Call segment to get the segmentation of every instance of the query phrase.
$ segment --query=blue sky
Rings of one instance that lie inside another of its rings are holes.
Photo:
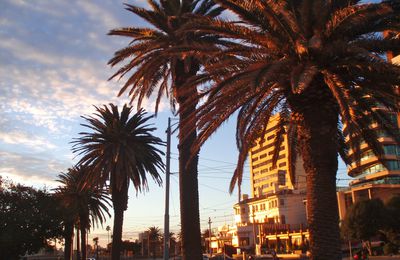
[[[14,181],[38,187],[46,186],[52,188],[58,184],[54,181],[60,172],[64,172],[76,162],[71,151],[71,142],[82,129],[80,116],[91,114],[94,110],[92,106],[113,103],[122,105],[129,100],[125,97],[117,98],[117,94],[122,82],[106,81],[114,70],[105,65],[116,50],[128,44],[126,39],[106,35],[109,30],[117,27],[145,25],[141,21],[123,9],[123,1],[87,1],[69,0],[55,1],[1,0],[0,9],[0,175]],[[233,219],[232,205],[237,201],[237,193],[229,195],[227,191],[237,154],[234,139],[235,121],[233,117],[201,150],[199,168],[201,228],[206,229],[208,217],[212,217],[213,225],[231,224]],[[164,189],[151,184],[149,193],[137,195],[131,192],[124,224],[124,239],[136,238],[138,233],[153,225],[162,228],[164,211]],[[171,230],[175,232],[179,231],[179,210],[178,181],[176,174],[171,177]],[[153,121],[158,128],[156,135],[164,139],[168,116],[172,116],[167,101],[161,107],[158,117]],[[172,152],[172,172],[177,172],[177,158],[176,139],[173,139]],[[106,243],[107,237],[105,229],[99,228],[92,231],[91,237],[100,235],[100,244]],[[249,192],[248,168],[243,186],[243,192]],[[154,106],[153,100],[149,100],[144,103],[144,107],[151,112]],[[341,166],[339,170],[339,178],[345,178],[345,167]],[[129,2],[139,5],[145,6],[145,0]],[[111,219],[105,224],[112,225]]]

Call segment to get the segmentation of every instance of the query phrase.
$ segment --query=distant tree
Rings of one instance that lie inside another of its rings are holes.
[[[67,232],[66,241],[65,259],[70,259],[70,253],[69,253],[72,241],[73,229],[73,224],[79,224],[81,235],[81,255],[82,259],[86,259],[87,255],[86,247],[87,248],[86,234],[90,227],[96,224],[101,224],[105,221],[107,216],[110,217],[108,209],[111,205],[109,196],[107,191],[104,187],[97,185],[89,185],[84,182],[85,173],[88,169],[80,166],[76,166],[69,169],[67,173],[63,173],[58,176],[58,181],[63,185],[55,189],[56,195],[65,209],[70,215],[66,216],[65,224],[65,228]]]
[[[384,227],[382,233],[386,242],[384,249],[385,254],[397,253],[400,246],[400,196],[394,196],[387,202],[386,207],[386,215],[387,217],[384,223]]]
[[[392,230],[392,231],[397,233],[400,234],[400,195],[392,197],[389,201],[388,201],[386,205],[388,220],[387,224],[387,228]]]
[[[94,239],[93,237],[94,248],[96,251],[96,259],[98,259],[99,248],[98,241],[99,243],[99,239],[100,238],[96,237]]]
[[[148,234],[149,248],[148,246],[149,251],[149,255],[153,256],[155,258],[157,254],[157,247],[161,246],[160,245],[161,240],[162,236],[161,231],[158,227],[153,226],[148,228]]]
[[[135,242],[128,240],[126,240],[122,242],[122,248],[121,246],[122,251],[124,251],[126,256],[127,255],[129,251],[130,253],[131,251],[133,255],[137,254],[139,251],[140,253],[141,245],[139,242]]]
[[[362,243],[367,249],[370,255],[371,253],[371,245],[370,240],[373,236],[377,235],[380,230],[384,227],[385,217],[385,209],[384,205],[382,201],[378,199],[373,199],[371,200],[367,200],[361,201],[356,203],[350,207],[342,224],[342,233],[346,238],[357,240],[361,240]]]
[[[110,104],[109,106],[97,107],[95,116],[84,116],[86,123],[82,125],[93,131],[92,133],[84,132],[80,133],[80,138],[74,141],[74,147],[72,151],[83,157],[77,164],[87,166],[91,169],[85,176],[86,183],[104,185],[109,182],[109,186],[114,212],[114,219],[112,245],[112,260],[119,260],[121,251],[123,219],[124,212],[127,208],[128,204],[128,189],[131,182],[137,192],[148,189],[147,176],[147,172],[160,186],[162,181],[158,171],[164,171],[164,165],[161,156],[164,153],[156,147],[165,144],[162,140],[152,135],[155,128],[148,124],[148,120],[153,116],[146,116],[146,112],[142,109],[132,115],[132,108],[124,105],[120,113],[116,105]]]
[[[19,184],[8,183],[3,180],[0,184],[0,253],[1,251],[0,259],[17,259],[22,255],[35,253],[42,248],[49,248],[48,239],[62,238],[63,233],[62,214],[54,197],[46,189],[37,189]]]
[[[202,240],[203,248],[203,252],[209,253],[210,249],[209,251],[209,242],[207,240],[209,239],[210,231],[209,229],[205,229],[202,233]]]
[[[175,250],[174,250],[176,246],[177,240],[176,235],[175,237],[175,233],[171,232],[169,234],[169,248],[170,256],[173,256],[175,254]],[[164,234],[162,234],[161,237],[161,242],[164,243]]]
[[[107,224],[106,230],[108,234],[108,242],[109,244],[110,235],[111,227],[108,225]]]

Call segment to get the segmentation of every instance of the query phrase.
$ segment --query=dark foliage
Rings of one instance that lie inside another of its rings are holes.
[[[0,186],[0,259],[18,259],[19,256],[35,253],[39,250],[48,246],[48,239],[62,238],[63,234],[63,220],[62,213],[55,198],[46,190],[40,190],[30,187],[24,186],[20,184],[2,183]]]
[[[172,109],[175,113],[176,104],[180,105],[179,118],[181,122],[196,109],[198,93],[197,86],[184,87],[187,80],[199,72],[204,57],[197,56],[198,49],[192,50],[192,48],[213,48],[214,44],[224,45],[224,40],[200,31],[192,32],[187,32],[180,30],[196,17],[204,16],[209,18],[218,16],[224,10],[211,0],[148,0],[149,9],[141,8],[134,5],[126,4],[126,9],[147,22],[148,27],[130,27],[111,30],[109,34],[126,37],[131,41],[128,46],[117,51],[114,56],[108,63],[112,66],[119,65],[120,67],[111,78],[116,77],[120,78],[125,77],[126,81],[119,94],[128,93],[132,101],[137,101],[137,106],[141,106],[143,100],[153,95],[156,99],[155,106],[156,113],[163,96],[169,98]],[[178,147],[180,160],[179,164],[180,205],[181,215],[182,237],[183,259],[192,260],[202,258],[201,251],[198,188],[197,170],[198,158],[197,153],[190,157],[190,151],[196,136],[196,130],[192,128],[187,134],[188,138],[182,139],[183,133],[180,125],[179,130],[180,139]],[[189,100],[193,100],[190,104],[182,105]]]
[[[96,113],[92,116],[83,117],[87,123],[82,125],[93,131],[80,133],[80,137],[74,141],[73,151],[82,156],[78,164],[79,165],[89,169],[84,178],[87,185],[94,185],[105,186],[108,182],[114,213],[113,239],[112,246],[112,259],[116,260],[120,259],[122,231],[123,223],[123,215],[128,205],[128,192],[131,182],[137,192],[148,189],[147,175],[151,176],[159,186],[162,181],[159,172],[164,170],[164,164],[161,157],[163,153],[158,147],[165,144],[160,138],[151,135],[156,128],[152,127],[148,122],[153,116],[146,116],[146,113],[142,108],[132,115],[132,108],[124,105],[120,113],[116,105],[111,104],[108,106],[100,107],[96,107]]]

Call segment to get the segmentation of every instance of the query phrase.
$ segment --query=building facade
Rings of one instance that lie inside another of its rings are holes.
[[[289,165],[290,161],[289,144],[287,135],[283,134],[283,141],[279,148],[279,153],[276,165],[274,165],[272,159],[275,147],[274,143],[276,135],[279,118],[279,114],[272,117],[268,123],[267,126],[264,138],[260,138],[255,145],[251,148],[249,154],[251,186],[251,194],[252,198],[264,195],[273,194],[280,190],[292,190],[296,188],[298,190],[305,190],[305,175],[300,157],[296,162],[296,171],[294,184],[290,178]]]
[[[344,218],[349,207],[356,202],[362,200],[380,198],[384,203],[396,195],[400,195],[400,147],[393,138],[389,137],[386,133],[375,124],[370,126],[378,132],[378,141],[383,145],[384,151],[382,158],[386,163],[382,164],[365,142],[361,144],[361,160],[359,164],[353,163],[348,168],[348,175],[357,179],[351,181],[348,188],[343,188],[337,192],[340,219]],[[400,130],[400,115],[399,111],[384,111],[389,114],[393,124]],[[400,55],[395,56],[389,52],[388,57],[392,62],[400,65]],[[380,106],[375,109],[383,109]],[[349,152],[351,157],[352,151]]]
[[[306,212],[305,203],[306,193],[305,186],[306,188],[305,174],[300,156],[296,163],[295,181],[292,181],[290,177],[289,156],[289,143],[286,135],[283,135],[283,141],[279,148],[278,160],[274,166],[272,159],[275,147],[275,140],[279,115],[272,117],[267,125],[265,136],[259,139],[249,152],[251,188],[251,197],[245,194],[242,195],[240,202],[234,205],[235,223],[237,227],[237,231],[235,239],[238,248],[245,250],[255,250],[256,254],[260,254],[272,248],[278,251],[285,252],[291,249],[296,249],[307,243],[308,238]]]

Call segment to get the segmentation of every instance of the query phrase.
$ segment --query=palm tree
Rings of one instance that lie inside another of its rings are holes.
[[[148,0],[149,10],[126,4],[126,9],[145,20],[152,27],[146,28],[124,28],[112,30],[109,34],[123,36],[131,38],[131,45],[118,51],[108,63],[112,66],[126,62],[111,78],[124,76],[132,71],[119,93],[121,95],[130,88],[129,94],[134,102],[135,98],[139,108],[143,99],[153,94],[157,97],[155,108],[156,112],[163,96],[169,96],[173,111],[175,111],[175,104],[179,105],[179,116],[180,122],[196,109],[197,100],[183,106],[186,100],[196,98],[198,94],[196,85],[189,88],[183,87],[188,79],[198,73],[202,64],[201,57],[194,58],[190,53],[184,51],[190,46],[195,45],[200,47],[202,42],[209,49],[211,43],[225,44],[213,36],[206,36],[200,33],[189,33],[183,34],[179,32],[193,17],[199,16],[216,17],[221,13],[222,9],[215,6],[213,0],[162,0],[158,1]],[[179,153],[179,168],[180,202],[183,250],[183,259],[190,260],[202,258],[201,249],[198,191],[198,153],[190,157],[190,151],[197,134],[194,126],[185,139],[180,138],[178,147]]]
[[[175,235],[175,233],[171,232],[169,232],[169,238],[168,236],[169,241],[168,246],[169,244],[169,251],[171,256],[174,256],[175,254],[175,249],[177,241],[177,239]],[[162,239],[161,237],[162,243],[164,240],[164,235],[162,235]]]
[[[162,181],[158,171],[164,169],[164,165],[160,156],[164,153],[155,147],[158,145],[164,145],[162,140],[150,134],[156,129],[146,123],[152,116],[147,117],[143,109],[141,109],[136,113],[131,116],[132,108],[124,105],[120,114],[117,105],[110,104],[109,106],[99,107],[95,107],[96,113],[92,116],[84,116],[86,123],[82,125],[92,130],[92,133],[84,132],[80,133],[80,137],[74,141],[73,152],[83,156],[77,164],[82,165],[89,166],[91,170],[86,176],[86,182],[104,185],[108,182],[114,211],[114,218],[112,248],[112,260],[120,259],[123,218],[124,211],[127,209],[128,197],[128,191],[130,183],[132,183],[137,192],[148,189],[146,174],[147,173],[160,185]]]
[[[304,162],[304,168],[307,174],[307,205],[310,234],[312,259],[341,259],[336,192],[336,174],[338,167],[338,152],[347,163],[360,159],[360,143],[364,141],[379,156],[382,151],[376,131],[370,127],[375,123],[387,133],[400,140],[386,111],[396,111],[398,96],[394,86],[399,85],[400,67],[383,60],[383,54],[388,50],[399,51],[400,39],[382,37],[381,31],[388,30],[400,30],[400,6],[397,0],[389,0],[379,3],[366,4],[359,1],[339,0],[335,1],[319,0],[276,1],[264,0],[241,1],[233,0],[216,0],[224,7],[232,11],[240,18],[242,22],[229,22],[206,19],[196,19],[185,29],[190,32],[204,31],[242,44],[241,48],[223,47],[217,55],[213,49],[210,53],[201,48],[202,57],[209,54],[227,57],[206,65],[202,74],[195,77],[186,87],[202,82],[212,84],[204,93],[209,98],[188,121],[184,133],[193,128],[191,121],[196,120],[199,131],[194,151],[198,150],[209,136],[234,113],[238,110],[237,133],[237,142],[240,153],[237,166],[231,184],[231,190],[242,181],[243,166],[249,149],[260,136],[264,136],[266,124],[273,113],[280,112],[280,118],[275,139],[278,148],[282,138],[282,133],[287,133],[294,147],[298,147]],[[348,147],[344,141],[344,135],[350,136]],[[275,160],[279,151],[275,149]],[[347,156],[350,150],[351,157]]]
[[[157,249],[155,248],[159,247],[162,236],[161,231],[158,227],[154,226],[152,226],[147,229],[148,234],[148,241],[149,245],[148,247],[149,253],[148,252],[149,257],[150,255],[154,257],[152,258],[155,258],[157,253]]]
[[[89,186],[84,183],[85,173],[86,169],[82,167],[76,166],[69,169],[67,173],[61,173],[58,177],[58,181],[63,185],[56,189],[56,195],[60,198],[63,205],[67,210],[70,215],[66,217],[65,225],[66,235],[65,259],[70,259],[71,255],[73,229],[74,223],[79,226],[81,234],[81,255],[82,259],[86,259],[87,255],[86,248],[87,243],[86,238],[87,230],[94,224],[102,224],[106,219],[106,215],[110,216],[108,210],[108,206],[111,206],[107,191],[99,186]]]
[[[108,243],[106,244],[109,244],[110,233],[109,233],[111,229],[109,225],[107,225],[106,230],[108,234]]]
[[[96,259],[98,259],[99,248],[98,247],[99,238],[97,237],[95,237],[94,239],[93,237],[94,247],[93,249],[97,251],[95,251],[96,253]]]

